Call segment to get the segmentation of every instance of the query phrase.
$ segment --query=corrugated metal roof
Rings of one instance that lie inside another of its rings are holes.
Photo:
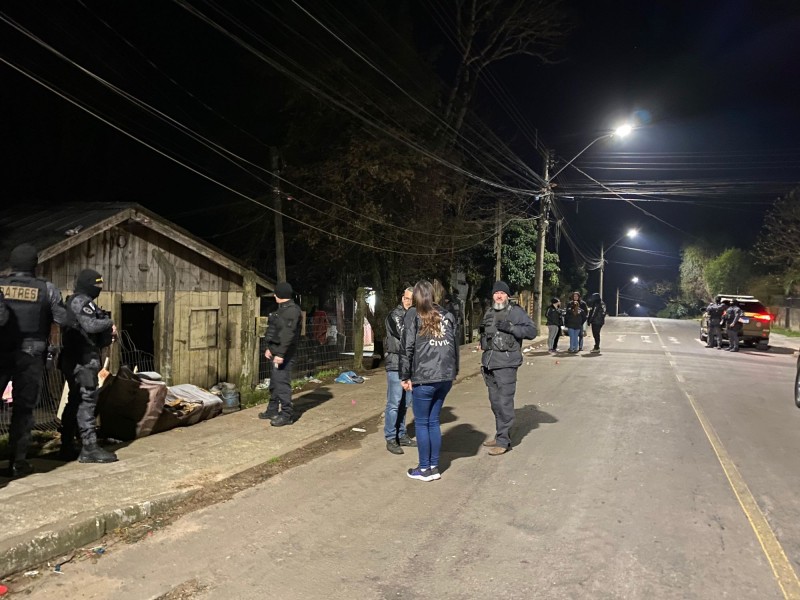
[[[54,206],[19,205],[0,208],[0,263],[6,268],[11,250],[19,244],[30,243],[40,252],[87,228],[113,216],[124,210],[137,207],[136,203],[93,202],[76,202]]]

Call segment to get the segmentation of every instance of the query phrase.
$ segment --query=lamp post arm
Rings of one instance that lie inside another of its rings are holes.
[[[568,162],[564,165],[554,174],[547,179],[548,184],[560,174],[564,170],[569,166],[579,157],[597,142],[608,137],[612,137],[615,133],[608,133],[600,136],[595,139],[591,142],[585,147]]]

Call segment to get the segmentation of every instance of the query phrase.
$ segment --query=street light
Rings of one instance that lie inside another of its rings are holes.
[[[610,250],[620,242],[627,237],[631,239],[635,238],[639,232],[637,228],[630,228],[629,230],[607,248],[604,247],[604,242],[601,241],[600,258],[600,272],[599,291],[602,299],[604,296],[604,292],[603,285],[604,281],[605,251]]]
[[[548,212],[552,194],[551,182],[579,157],[597,142],[604,139],[616,137],[623,138],[633,131],[634,127],[627,123],[619,126],[611,132],[607,132],[594,139],[569,161],[565,164],[553,175],[549,175],[550,159],[549,151],[545,155],[544,182],[545,183],[541,200],[540,216],[538,226],[538,236],[536,252],[536,263],[535,270],[536,276],[534,298],[534,306],[535,322],[538,326],[541,321],[543,302],[543,271],[545,247],[545,239],[547,228]],[[601,272],[601,297],[602,295],[602,270]]]
[[[618,285],[616,292],[616,305],[615,316],[619,316],[619,308],[620,292],[622,291],[630,285],[635,284],[639,282],[638,276],[635,276],[627,283],[621,288]]]

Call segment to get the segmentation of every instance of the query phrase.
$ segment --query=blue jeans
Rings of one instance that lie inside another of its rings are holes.
[[[406,436],[406,429],[405,420],[407,408],[406,392],[402,388],[398,371],[387,371],[387,401],[385,411],[385,418],[384,435],[387,440],[396,440],[402,437]]]
[[[452,386],[452,381],[443,381],[441,382],[414,385],[412,393],[416,435],[419,457],[419,469],[427,469],[434,465],[438,467],[442,441],[440,422],[440,414],[445,398]]]
[[[577,329],[569,328],[568,331],[570,340],[570,344],[569,349],[574,352],[579,351],[580,345],[581,329]]]

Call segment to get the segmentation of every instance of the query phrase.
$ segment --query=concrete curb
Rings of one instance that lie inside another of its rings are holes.
[[[199,491],[199,487],[159,495],[154,498],[121,507],[101,509],[97,512],[80,514],[65,522],[59,522],[30,533],[0,542],[0,577],[25,570],[45,562],[53,558],[66,555],[77,549],[99,539],[118,528],[165,512],[190,498]]]

